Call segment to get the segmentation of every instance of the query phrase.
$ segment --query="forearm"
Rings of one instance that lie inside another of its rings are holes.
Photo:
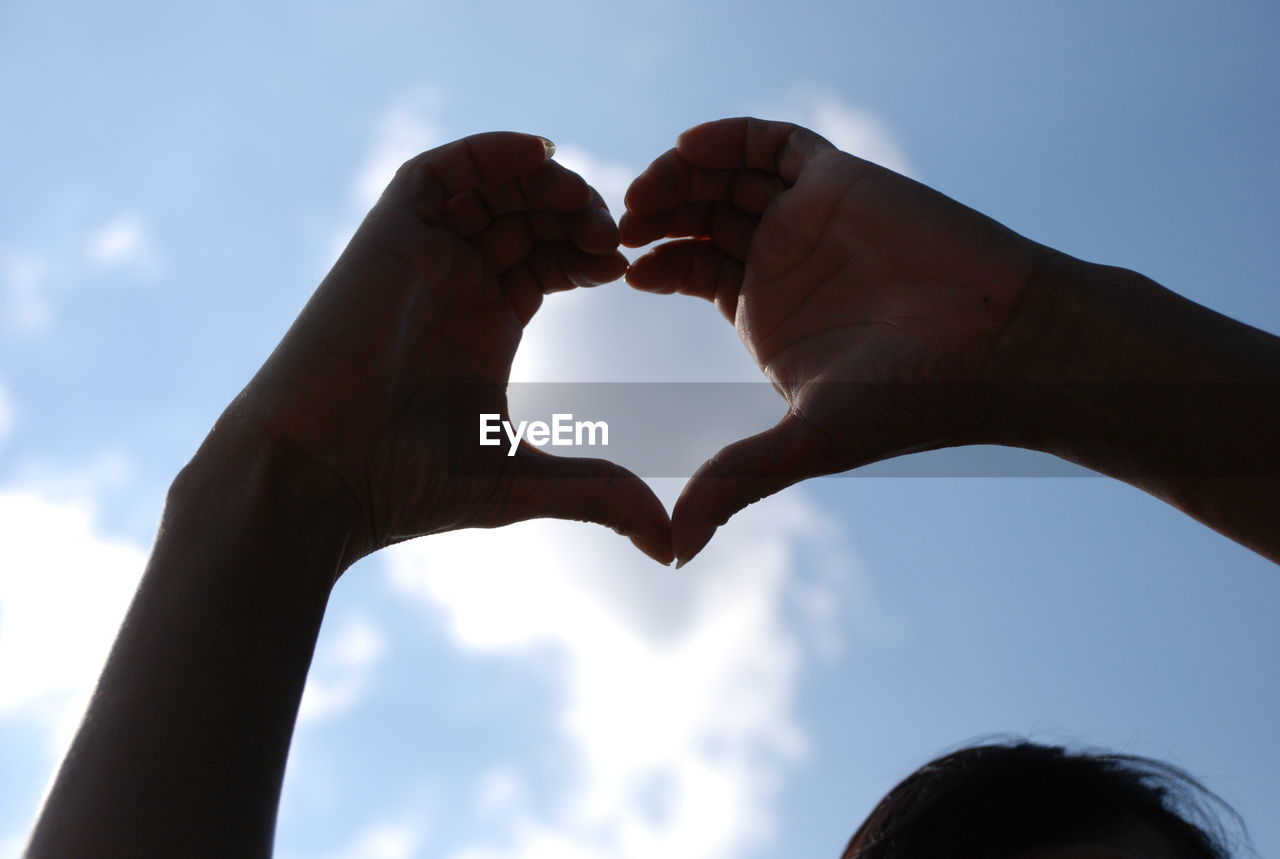
[[[1013,379],[1014,403],[1024,416],[1011,419],[1020,445],[1045,450],[1137,486],[1269,558],[1280,561],[1280,338],[1208,310],[1131,271],[1082,263],[1065,257],[1043,294],[1028,302],[1028,308],[1006,340],[1022,353],[1020,375]]]
[[[42,812],[30,846],[30,856],[264,856],[270,854],[277,801],[290,738],[318,630],[344,548],[344,512],[313,484],[301,482],[268,447],[207,444],[172,487],[150,562],[79,731]]]

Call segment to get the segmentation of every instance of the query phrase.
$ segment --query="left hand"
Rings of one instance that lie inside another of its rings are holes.
[[[664,564],[670,561],[669,520],[662,504],[637,476],[610,461],[553,457],[525,444],[510,458],[506,446],[480,447],[478,415],[484,411],[508,417],[505,388],[521,334],[547,293],[616,280],[626,270],[615,223],[600,197],[582,178],[549,159],[554,149],[537,136],[507,131],[474,135],[426,152],[405,162],[269,360],[219,421],[238,437],[271,444],[338,503],[350,505],[353,532],[342,568],[364,555],[403,539],[465,527],[492,527],[543,516],[607,524]],[[460,383],[476,383],[463,410],[458,410]]]

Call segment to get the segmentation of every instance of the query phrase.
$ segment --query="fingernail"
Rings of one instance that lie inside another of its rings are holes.
[[[556,154],[556,146],[554,142],[544,137],[539,136],[539,138],[543,144],[546,158],[550,159]]]
[[[709,542],[715,532],[713,530],[710,534],[698,541],[688,545],[682,550],[676,553],[677,560],[675,569],[679,569],[698,555]]]
[[[670,550],[660,551],[654,547],[650,546],[644,541],[636,537],[631,537],[630,539],[634,546],[649,557],[665,567],[671,563]]]

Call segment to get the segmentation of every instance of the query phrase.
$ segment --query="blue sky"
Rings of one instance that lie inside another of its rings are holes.
[[[682,3],[360,3],[94,4],[15,1],[0,9],[0,405],[0,851],[16,852],[141,569],[168,482],[283,332],[399,159],[470,132],[506,127],[543,134],[616,205],[627,182],[691,123],[748,113],[807,123],[847,149],[908,173],[1036,239],[1087,259],[1134,268],[1219,311],[1280,332],[1280,116],[1280,10],[1266,2]],[[833,856],[879,794],[928,757],[976,736],[1005,732],[1166,757],[1200,776],[1247,817],[1261,855],[1280,854],[1277,717],[1280,712],[1280,581],[1273,566],[1131,488],[1102,478],[932,479],[851,478],[816,481],[749,509],[680,573],[655,567],[610,533],[563,522],[434,537],[360,563],[336,589],[290,761],[277,845],[279,856],[492,859],[660,855],[718,857]],[[528,330],[516,374],[529,381],[751,380],[757,377],[731,330],[710,307],[610,286],[550,299]],[[680,481],[656,482],[669,503]]]

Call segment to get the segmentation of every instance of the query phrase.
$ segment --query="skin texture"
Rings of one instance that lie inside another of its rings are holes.
[[[1272,558],[1280,560],[1280,479],[1275,430],[1280,418],[1280,340],[1187,301],[1132,272],[1085,263],[1033,242],[917,182],[838,150],[807,128],[738,117],[693,127],[631,184],[620,229],[623,244],[636,247],[669,238],[633,264],[626,277],[634,288],[710,299],[735,326],[745,346],[787,403],[787,413],[773,429],[722,448],[688,483],[672,514],[673,546],[681,564],[698,553],[718,527],[744,506],[811,476],[835,473],[906,452],[973,443],[1008,444],[1047,451],[1133,483]]]

